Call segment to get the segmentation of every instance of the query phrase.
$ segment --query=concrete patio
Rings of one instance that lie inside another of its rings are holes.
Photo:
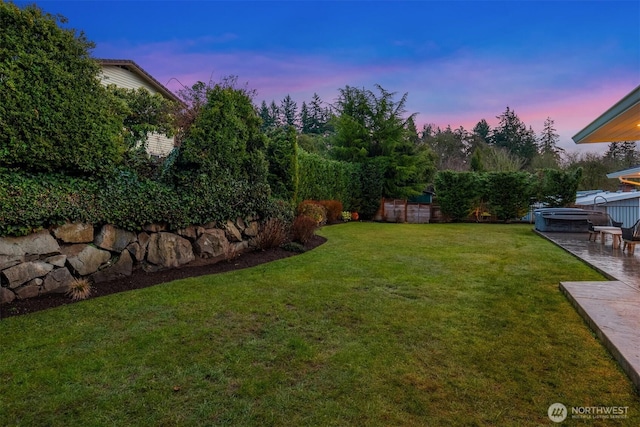
[[[614,248],[610,240],[604,243],[588,241],[588,233],[543,233],[536,232],[585,262],[609,279],[601,281],[577,282],[560,282],[560,288],[617,361],[636,387],[640,393],[640,254],[631,255],[619,248]]]

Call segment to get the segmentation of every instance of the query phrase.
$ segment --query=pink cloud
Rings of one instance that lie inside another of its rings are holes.
[[[235,36],[228,34],[207,40],[175,41],[135,46],[125,45],[98,45],[99,57],[132,59],[173,91],[178,91],[182,85],[190,86],[197,81],[217,81],[229,75],[238,76],[238,83],[257,91],[256,101],[277,102],[289,94],[299,104],[310,101],[313,93],[318,93],[326,103],[332,103],[338,95],[338,89],[350,85],[373,89],[376,83],[399,96],[408,91],[407,112],[419,112],[416,121],[420,129],[424,123],[433,123],[443,128],[450,124],[454,129],[462,126],[469,131],[483,118],[492,126],[497,125],[497,117],[509,106],[529,126],[539,134],[547,117],[551,117],[560,136],[560,145],[568,151],[602,151],[607,145],[576,146],[570,138],[637,86],[637,76],[612,71],[606,79],[596,75],[588,65],[579,63],[572,57],[509,59],[484,53],[460,51],[447,57],[374,63],[367,66],[345,63],[329,56],[245,51],[227,52],[212,49],[212,53],[190,52],[189,48],[200,43],[221,44]]]

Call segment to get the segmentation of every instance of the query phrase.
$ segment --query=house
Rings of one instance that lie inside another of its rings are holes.
[[[605,143],[629,141],[640,141],[640,85],[579,132],[572,138],[576,144],[595,143]],[[577,198],[576,205],[602,210],[610,214],[613,219],[623,222],[625,227],[631,227],[640,217],[640,165],[626,170],[608,174],[607,178],[616,178],[628,188],[638,187],[636,191],[629,191],[612,193],[608,192],[595,193]]]
[[[572,138],[576,144],[595,143],[605,143],[640,140],[640,85],[626,96],[579,132]]]
[[[575,203],[576,207],[580,208],[605,212],[614,220],[623,223],[623,227],[631,227],[640,217],[640,191],[633,190],[624,192],[622,191],[615,192],[599,191],[583,192],[578,193]]]
[[[132,60],[110,59],[97,59],[102,69],[101,78],[101,83],[106,86],[112,84],[125,89],[134,89],[145,88],[152,94],[158,93],[170,100],[183,104],[179,98],[159,82],[141,67]],[[153,132],[148,138],[147,143],[147,151],[151,156],[163,157],[167,156],[175,146],[175,138]]]

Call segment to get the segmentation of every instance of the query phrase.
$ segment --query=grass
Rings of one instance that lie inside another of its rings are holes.
[[[188,279],[0,321],[0,424],[31,426],[198,426],[202,425],[275,426],[550,425],[546,408],[557,401],[569,406],[629,406],[627,425],[639,425],[640,399],[620,369],[557,288],[562,280],[604,280],[600,275],[522,225],[503,226],[479,224],[439,225],[412,225],[349,223],[319,230],[329,241],[312,252],[246,270],[220,275]]]

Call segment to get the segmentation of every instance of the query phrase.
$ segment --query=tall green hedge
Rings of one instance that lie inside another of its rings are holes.
[[[470,214],[474,206],[474,202],[484,195],[484,189],[481,179],[481,174],[473,172],[457,172],[448,170],[438,172],[435,177],[434,183],[437,199],[443,214],[448,216],[454,221],[460,221],[466,219]]]
[[[527,211],[533,202],[541,202],[549,206],[567,206],[575,201],[576,190],[582,172],[555,170],[546,169],[536,174],[525,172],[469,172],[439,171],[435,177],[435,187],[437,199],[443,213],[455,221],[459,221],[467,219],[472,211],[479,206],[487,209],[499,219],[505,221],[522,217]]]
[[[319,200],[340,200],[346,210],[357,209],[354,205],[360,198],[361,179],[360,174],[361,169],[359,164],[328,159],[319,155],[308,153],[302,149],[298,149],[299,177],[299,184],[297,192],[297,202],[308,199]]]
[[[27,6],[22,9],[12,3],[0,2],[0,166],[19,168],[26,171],[65,171],[75,174],[92,174],[106,172],[121,162],[124,151],[122,136],[123,120],[121,103],[108,93],[98,80],[99,66],[88,54],[93,47],[84,34],[58,27],[59,18],[43,12],[35,6]]]

